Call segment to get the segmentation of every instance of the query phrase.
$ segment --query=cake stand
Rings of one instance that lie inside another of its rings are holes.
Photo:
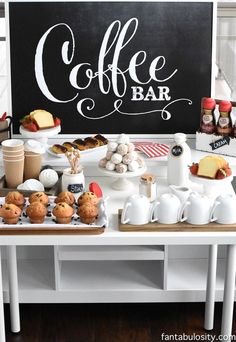
[[[214,179],[209,179],[192,175],[190,173],[189,177],[192,182],[199,184],[203,186],[204,194],[210,198],[214,199],[223,193],[228,192],[228,190],[233,179],[233,175],[227,177],[223,179],[218,180]]]
[[[26,129],[21,125],[19,130],[21,135],[23,136],[23,138],[29,139],[33,139],[38,141],[42,143],[43,145],[47,146],[48,138],[53,137],[53,136],[58,134],[61,130],[61,126],[60,125],[55,127],[41,130],[36,131],[38,132],[33,132],[29,131]]]
[[[114,171],[110,171],[103,168],[99,167],[99,170],[104,174],[108,176],[116,178],[116,179],[111,185],[111,187],[115,190],[123,191],[132,189],[133,185],[133,183],[128,180],[128,178],[132,178],[140,176],[146,172],[147,168],[145,165],[144,167],[140,168],[136,171],[134,172],[128,171],[124,173],[118,173]]]

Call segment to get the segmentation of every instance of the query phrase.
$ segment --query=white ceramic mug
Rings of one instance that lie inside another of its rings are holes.
[[[214,217],[213,217],[216,222],[222,224],[235,224],[236,222],[236,196],[232,194],[223,194],[225,195],[220,195],[216,200],[215,204]]]
[[[178,197],[173,194],[169,193],[166,193],[161,195],[159,201],[155,202],[154,204],[153,211],[153,215],[151,221],[152,222],[158,221],[159,223],[166,224],[174,224],[180,221],[182,222],[186,220],[186,217],[182,218],[181,219],[183,212],[183,207]]]
[[[189,197],[188,201],[186,202],[184,210],[185,214],[187,217],[187,222],[194,225],[202,225],[207,224],[216,220],[217,219],[213,218],[213,213],[215,209],[215,205],[216,204],[212,205],[212,201],[206,196],[198,193],[196,192],[192,192]]]
[[[153,210],[154,206],[151,204],[146,196],[138,194],[134,194],[134,195],[129,196],[126,201],[122,212],[121,221],[122,224],[141,225],[143,225],[149,223],[153,214]]]

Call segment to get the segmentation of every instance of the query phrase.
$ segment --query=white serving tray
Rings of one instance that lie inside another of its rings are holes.
[[[51,213],[51,215],[45,217],[44,223],[40,224],[34,224],[30,223],[29,218],[25,216],[26,207],[29,205],[28,198],[26,198],[26,202],[21,215],[19,222],[16,224],[4,224],[3,220],[0,218],[3,221],[1,226],[9,228],[35,228],[44,229],[51,228],[55,229],[60,228],[74,228],[78,229],[83,228],[102,228],[107,227],[108,223],[108,217],[106,208],[107,206],[106,202],[106,198],[100,200],[98,204],[99,212],[98,217],[93,224],[85,224],[80,221],[78,216],[76,213],[77,208],[74,204],[74,209],[75,213],[70,224],[60,224],[56,223],[55,218],[52,214],[52,211],[55,205],[54,201],[57,196],[49,196],[49,200],[48,213]],[[5,197],[0,197],[0,205],[3,205],[5,202]]]

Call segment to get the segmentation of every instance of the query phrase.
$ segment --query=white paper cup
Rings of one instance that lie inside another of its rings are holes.
[[[6,151],[15,151],[22,150],[24,147],[24,142],[22,140],[16,139],[7,139],[9,140],[4,140],[2,143],[2,149]]]

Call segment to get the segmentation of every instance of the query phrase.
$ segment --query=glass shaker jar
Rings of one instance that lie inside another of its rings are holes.
[[[156,180],[155,176],[151,174],[145,173],[140,177],[139,188],[139,194],[144,195],[148,198],[150,202],[153,202],[156,198]]]

